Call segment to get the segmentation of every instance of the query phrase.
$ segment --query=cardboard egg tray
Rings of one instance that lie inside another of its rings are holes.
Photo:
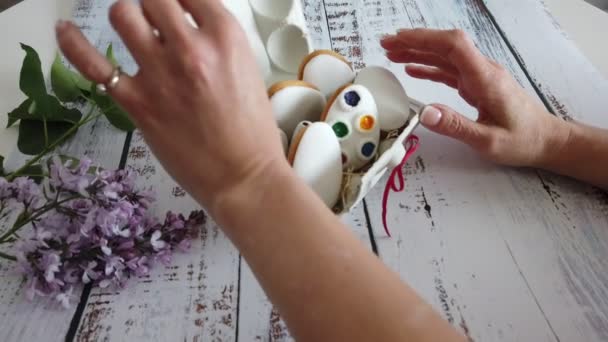
[[[283,80],[298,80],[298,68],[303,58],[313,52],[311,40],[309,36],[301,6],[300,0],[224,0],[224,4],[234,15],[245,31],[255,55],[261,72],[265,78],[267,86]],[[399,129],[391,132],[383,132],[375,158],[368,165],[356,172],[344,171],[340,197],[337,204],[331,209],[337,214],[344,214],[360,203],[373,187],[377,185],[386,172],[400,165],[406,154],[405,142],[419,124],[419,114],[424,104],[410,98],[410,114],[406,124]]]

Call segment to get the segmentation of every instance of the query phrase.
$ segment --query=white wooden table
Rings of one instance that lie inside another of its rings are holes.
[[[394,237],[386,238],[381,230],[381,186],[371,193],[363,204],[343,218],[363,241],[466,335],[477,341],[608,341],[608,195],[594,188],[544,172],[503,168],[484,162],[465,146],[419,129],[422,145],[415,160],[406,166],[407,190],[390,198],[389,221]],[[289,340],[289,335],[278,314],[270,305],[246,264],[217,226],[210,222],[189,254],[178,255],[170,268],[157,267],[151,276],[132,280],[122,292],[85,288],[76,291],[76,306],[64,311],[50,301],[27,302],[22,296],[20,279],[11,275],[9,265],[0,263],[0,341],[183,341],[266,341]],[[331,48],[347,56],[357,68],[372,64],[389,65],[401,77],[410,95],[425,102],[444,102],[474,117],[474,112],[449,88],[404,77],[401,66],[389,64],[378,44],[378,37],[402,27],[462,28],[469,32],[482,51],[506,66],[527,91],[563,119],[575,119],[608,128],[608,83],[562,34],[539,0],[302,0],[316,48]],[[159,194],[158,212],[170,209],[186,212],[197,205],[168,177],[136,131],[132,136],[119,133],[102,120],[80,132],[65,150],[72,155],[87,155],[108,167],[129,167],[139,172],[142,186],[152,185]],[[135,66],[107,21],[106,12],[111,0],[80,0],[73,17],[100,49],[113,42],[120,62],[132,71]]]

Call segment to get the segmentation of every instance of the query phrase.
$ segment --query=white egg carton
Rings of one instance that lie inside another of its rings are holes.
[[[410,118],[404,129],[397,138],[382,141],[380,151],[376,160],[365,172],[357,174],[347,175],[348,180],[348,184],[345,184],[348,188],[341,201],[335,209],[339,213],[347,212],[351,209],[358,205],[371,190],[381,179],[387,171],[389,172],[400,165],[406,154],[406,142],[420,123],[419,114],[424,105],[417,101],[410,98]],[[382,148],[383,144],[389,147]]]
[[[303,59],[313,52],[311,40],[309,36],[301,6],[300,0],[224,0],[225,5],[235,16],[245,30],[251,46],[255,53],[259,67],[265,78],[267,86],[274,85],[277,81],[297,79],[300,65]],[[347,212],[359,203],[380,180],[386,172],[391,170],[399,165],[406,154],[405,142],[419,124],[419,113],[423,106],[420,102],[407,97],[407,95],[402,93],[409,106],[409,117],[406,124],[400,127],[398,136],[379,141],[376,147],[377,151],[375,159],[358,173],[344,172],[338,203],[333,208],[336,213],[341,214]],[[376,91],[374,95],[382,97],[393,96],[391,92]],[[387,81],[399,83],[397,79],[391,74],[393,78]],[[402,120],[404,121],[406,113],[401,113]],[[395,108],[387,108],[393,112]]]
[[[280,80],[293,79],[295,74],[297,74],[300,61],[313,50],[311,39],[309,35],[301,5],[300,0],[224,0],[224,4],[234,15],[247,33],[251,46],[254,51],[261,71],[268,85]]]

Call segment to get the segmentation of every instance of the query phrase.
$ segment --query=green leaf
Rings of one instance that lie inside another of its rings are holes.
[[[114,67],[117,67],[119,65],[115,57],[113,51],[113,47],[110,43],[106,51],[106,57],[111,63]]]
[[[62,102],[72,102],[79,98],[82,94],[81,90],[76,83],[76,78],[80,75],[68,69],[62,62],[59,54],[57,53],[51,69],[51,83],[53,91]]]
[[[47,146],[45,142],[45,126],[43,121],[31,120],[22,120],[19,129],[19,133],[17,145],[21,152],[27,155],[36,155],[42,152]],[[46,123],[46,127],[48,135],[48,142],[51,144],[61,138],[71,128],[76,124],[65,122],[49,122]]]
[[[22,170],[19,174],[19,176],[29,177],[29,178],[33,179],[36,183],[40,184],[42,181],[44,177],[44,172],[42,166],[39,164],[35,164],[30,166],[29,166]]]
[[[112,107],[103,110],[103,112],[111,124],[115,127],[123,131],[127,132],[134,131],[135,127],[134,123],[130,119],[128,115],[124,110],[114,103]]]
[[[36,51],[32,48],[24,44],[21,44],[22,49],[27,53],[23,61],[23,62],[20,74],[20,88],[24,94],[33,99],[38,100],[44,97],[47,93],[43,74],[42,72],[40,59]]]
[[[75,83],[76,85],[81,91],[85,96],[89,96],[90,92],[90,89],[92,85],[92,82],[86,79],[81,75],[77,74],[73,77],[75,77]]]
[[[93,93],[93,99],[97,105],[101,110],[112,125],[117,128],[123,131],[133,131],[135,127],[134,123],[130,119],[127,113],[116,103],[108,96],[100,95],[96,93]]]
[[[69,109],[65,107],[52,95],[47,95],[45,96],[47,107],[44,113],[42,108],[36,105],[36,102],[30,99],[25,100],[20,106],[8,114],[9,118],[7,128],[11,126],[19,120],[31,120],[38,121],[63,122],[76,123],[80,121],[82,115],[80,111],[76,109]]]
[[[34,103],[34,100],[28,99],[21,103],[18,107],[12,111],[8,113],[8,122],[6,128],[10,127],[20,120],[26,118],[30,117],[30,109]]]
[[[82,117],[82,113],[77,109],[73,108],[69,109],[62,105],[54,96],[48,95],[47,99],[48,109],[48,113],[39,113],[38,109],[34,113],[34,118],[41,119],[45,117],[47,121],[58,122],[78,123]]]
[[[22,153],[30,155],[35,155],[41,152],[48,146],[54,143],[66,133],[71,128],[79,123],[82,117],[82,113],[76,108],[69,109],[63,106],[54,96],[46,95],[47,111],[43,112],[44,108],[36,105],[33,113],[19,113],[20,125],[17,146]]]

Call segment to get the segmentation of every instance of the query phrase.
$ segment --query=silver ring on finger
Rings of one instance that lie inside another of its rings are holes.
[[[119,67],[115,67],[109,80],[107,83],[100,83],[96,85],[97,92],[102,94],[106,94],[109,89],[113,89],[116,88],[120,80],[120,76],[123,74],[121,67],[117,66]]]

